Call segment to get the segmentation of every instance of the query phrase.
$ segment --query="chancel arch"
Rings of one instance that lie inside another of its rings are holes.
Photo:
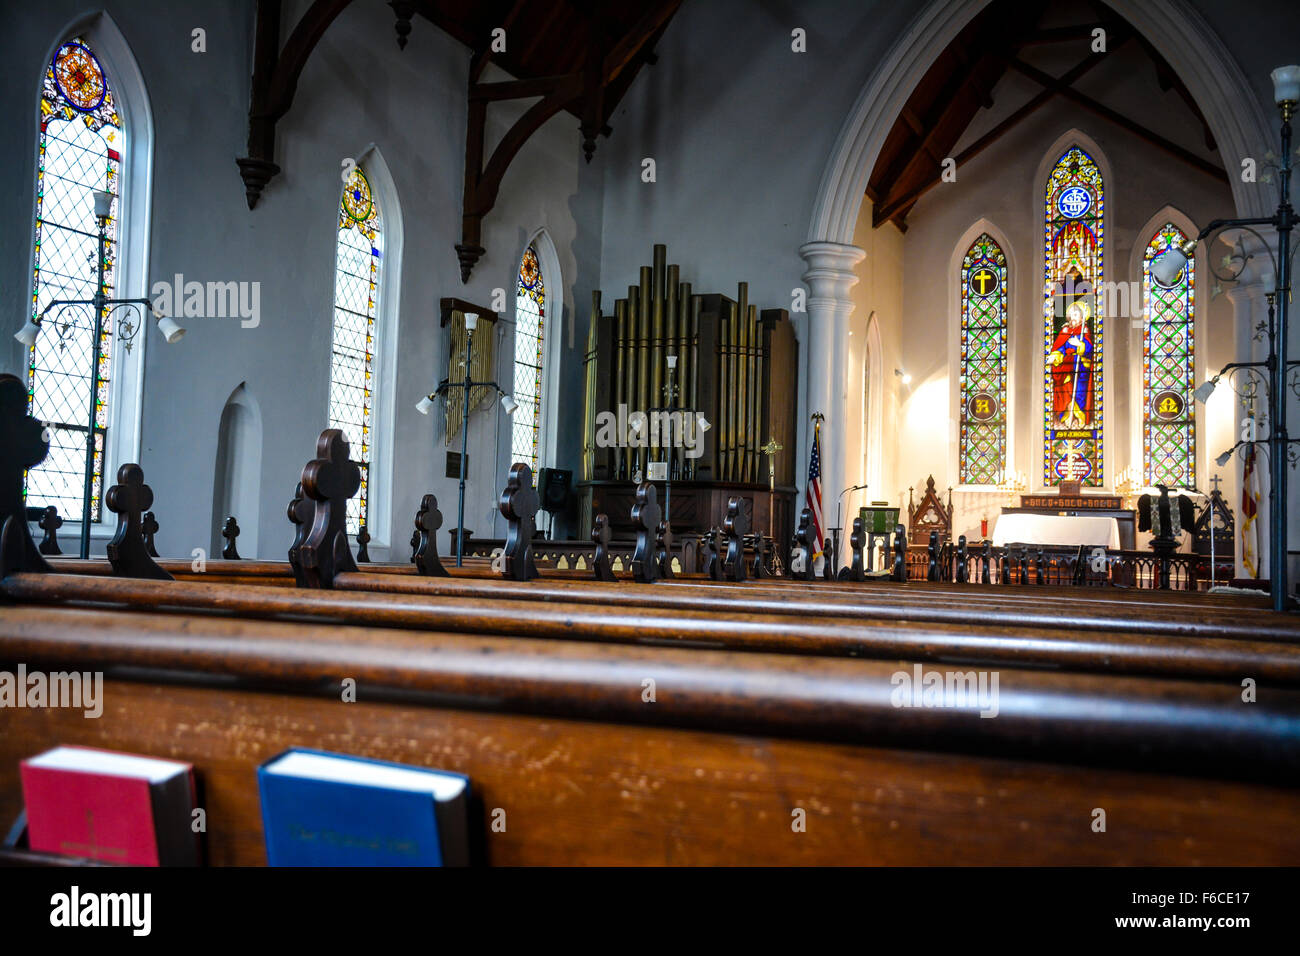
[[[36,156],[33,201],[29,317],[38,316],[55,299],[86,299],[102,291],[113,298],[146,296],[154,128],[147,90],[129,45],[107,13],[98,13],[70,23],[48,50],[35,84],[31,148]],[[86,478],[85,462],[92,393],[96,396],[91,517],[94,537],[107,536],[102,507],[104,481],[123,462],[139,459],[143,362],[150,331],[147,319],[119,311],[105,315],[98,366],[94,366],[90,307],[71,307],[60,317],[54,314],[25,356],[31,414],[50,425],[51,451],[45,462],[27,474],[26,489],[29,506],[55,505],[68,522],[79,524]],[[92,198],[95,191],[112,193],[102,289],[96,289],[96,270],[86,267],[96,259],[98,226]],[[72,320],[66,334],[60,334],[64,319]],[[118,321],[124,317],[133,324],[129,331]]]
[[[862,250],[852,244],[869,179],[892,131],[891,123],[938,58],[968,24],[988,6],[987,0],[932,0],[920,7],[909,27],[871,73],[843,124],[826,162],[811,213],[805,243],[798,249],[821,291],[809,301],[808,383],[812,390],[818,349],[833,349],[834,336],[830,333],[839,312],[851,308],[852,264],[862,257]],[[1240,66],[1204,16],[1181,0],[1114,0],[1108,6],[1132,25],[1149,45],[1166,59],[1203,113],[1225,167],[1231,170],[1275,136]],[[1262,192],[1232,176],[1229,183],[1238,215],[1257,216],[1272,213]],[[1032,486],[1043,480],[1042,452],[1031,447],[1021,463]],[[1042,409],[1024,424],[1027,442],[1042,445]],[[1038,219],[1042,219],[1042,177],[1036,178],[1029,193]],[[1112,182],[1104,157],[1095,154],[1106,182]],[[824,390],[808,397],[813,404],[828,400]],[[840,466],[832,459],[824,464],[833,473]],[[801,432],[801,456],[806,458],[805,437]],[[1042,370],[1036,361],[1037,377],[1041,382]]]

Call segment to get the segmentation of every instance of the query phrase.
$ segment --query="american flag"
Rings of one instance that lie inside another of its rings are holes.
[[[815,425],[814,439],[812,447],[806,492],[805,506],[811,510],[816,537],[815,557],[822,556],[822,546],[824,539],[824,528],[822,514],[822,504],[820,454],[820,420]]]
[[[1242,483],[1242,503],[1241,508],[1244,519],[1241,527],[1242,539],[1242,563],[1251,578],[1259,578],[1259,534],[1256,520],[1260,498],[1260,487],[1257,470],[1256,450],[1253,444],[1247,454]]]

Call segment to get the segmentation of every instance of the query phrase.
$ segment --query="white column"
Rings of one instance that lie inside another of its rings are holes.
[[[837,497],[848,481],[847,443],[845,439],[850,429],[861,427],[848,394],[849,319],[855,306],[849,292],[859,280],[854,268],[866,255],[865,251],[853,245],[822,241],[806,243],[799,250],[808,267],[802,277],[809,290],[807,359],[805,366],[806,416],[819,412],[825,415],[821,446],[823,517],[827,528],[835,523]],[[803,422],[808,437],[805,446],[811,448],[811,421]],[[806,459],[801,468],[807,469]]]

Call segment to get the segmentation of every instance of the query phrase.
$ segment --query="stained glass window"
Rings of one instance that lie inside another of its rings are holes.
[[[1188,239],[1174,223],[1165,223],[1147,243],[1144,258],[1143,437],[1143,465],[1146,484],[1188,488],[1195,486],[1195,427],[1193,394],[1194,380],[1194,259],[1190,259],[1172,285],[1166,287],[1152,276],[1151,262],[1172,246],[1182,246]]]
[[[997,242],[985,232],[974,241],[964,257],[961,269],[960,458],[960,481],[964,484],[995,485],[1001,481],[1006,462],[1007,302],[1007,268],[1006,257]]]
[[[546,295],[544,282],[535,246],[530,244],[522,258],[517,279],[513,396],[518,405],[512,424],[512,462],[525,462],[532,468],[535,482],[540,461],[540,436]]]
[[[32,316],[38,316],[54,300],[91,298],[99,291],[112,296],[117,258],[122,159],[126,148],[123,126],[104,67],[84,39],[76,37],[60,45],[46,69],[40,98],[32,298]],[[95,403],[93,435],[95,452],[92,479],[92,520],[100,521],[104,447],[109,423],[109,379],[112,363],[112,321],[105,310],[98,365],[94,369],[93,316],[88,306],[52,310],[28,355],[29,413],[49,425],[50,453],[44,462],[27,473],[25,489],[29,506],[56,506],[63,515],[80,517],[85,486],[85,464],[92,392]],[[114,195],[107,223],[103,287],[97,291],[98,224],[94,214],[93,192],[106,191]]]
[[[355,536],[366,517],[370,489],[377,305],[383,255],[382,217],[363,169],[355,166],[343,190],[338,217],[329,410],[329,427],[341,429],[349,442],[351,458],[360,465],[362,482],[358,493],[348,503],[347,532]]]
[[[1065,151],[1051,171],[1045,189],[1045,235],[1044,308],[1045,359],[1044,374],[1044,485],[1053,486],[1071,478],[1091,487],[1104,484],[1103,437],[1103,297],[1097,294],[1103,280],[1104,197],[1101,171],[1092,158],[1076,144]]]

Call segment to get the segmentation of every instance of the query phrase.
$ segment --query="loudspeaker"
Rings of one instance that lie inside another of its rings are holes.
[[[541,509],[553,515],[564,510],[567,504],[573,477],[572,471],[564,469],[542,468],[539,473],[538,482]]]

